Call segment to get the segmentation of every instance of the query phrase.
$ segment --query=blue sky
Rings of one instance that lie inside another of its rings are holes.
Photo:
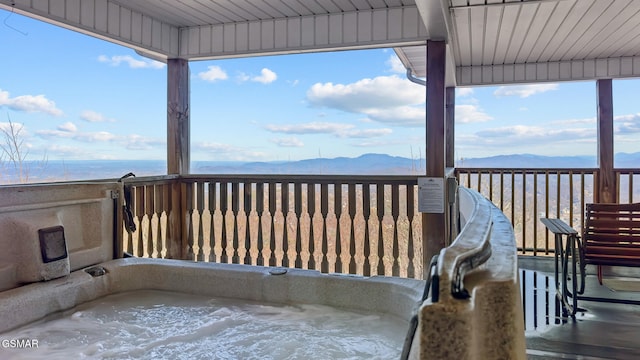
[[[358,156],[365,153],[380,153],[415,158],[425,153],[425,89],[407,80],[402,67],[392,49],[367,50],[194,62],[190,63],[191,77],[191,144],[193,161],[249,161],[298,160],[317,157]],[[6,128],[9,119],[20,128],[29,159],[69,160],[90,159],[166,159],[166,65],[139,56],[130,49],[0,10],[0,16],[9,26],[0,23],[0,127]],[[596,155],[596,113],[595,82],[578,82],[496,87],[458,88],[456,94],[456,159],[506,154],[575,155]],[[636,80],[615,80],[614,85],[614,104],[616,135],[615,152],[637,152],[640,139],[640,103],[637,98],[640,82]]]

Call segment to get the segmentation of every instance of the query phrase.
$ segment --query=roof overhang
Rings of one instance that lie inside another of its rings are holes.
[[[624,0],[335,0],[323,2],[306,0],[129,0],[0,0],[0,8],[22,14],[132,48],[144,55],[159,60],[174,58],[197,60],[385,47],[393,47],[405,66],[417,77],[426,77],[426,41],[447,41],[447,86],[465,86],[566,81],[635,77],[640,75],[640,1]]]
[[[155,59],[180,58],[190,60],[202,60],[224,58],[385,47],[395,47],[424,44],[428,36],[417,6],[413,0],[388,0],[366,1],[337,0],[322,2],[304,0],[252,1],[210,0],[174,0],[170,1],[148,0],[57,0],[41,1],[19,0],[0,0],[0,8],[22,14],[132,48]]]
[[[448,33],[447,38],[449,48],[455,62],[455,82],[457,86],[466,86],[588,80],[604,78],[640,77],[640,1],[616,0],[444,0],[439,1]],[[426,76],[424,69],[412,63],[414,50],[398,49],[398,54],[405,53],[405,65],[412,67],[417,76]],[[418,0],[418,8],[424,13],[422,1]]]

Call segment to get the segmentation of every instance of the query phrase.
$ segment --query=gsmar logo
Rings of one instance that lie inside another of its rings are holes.
[[[38,348],[38,343],[39,343],[38,339],[17,338],[19,339],[4,339],[0,342],[0,346],[3,348],[21,349],[22,348]]]

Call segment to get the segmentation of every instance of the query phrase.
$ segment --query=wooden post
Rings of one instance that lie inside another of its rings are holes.
[[[445,126],[446,136],[445,145],[446,149],[445,154],[445,168],[455,168],[455,152],[454,154],[455,147],[455,87],[446,87],[445,91],[446,93],[446,122]]]
[[[597,120],[598,128],[597,132],[599,176],[598,177],[597,190],[594,194],[594,201],[601,203],[615,203],[618,201],[616,185],[616,179],[614,171],[614,143],[613,120],[612,79],[601,79],[596,81],[597,97]]]
[[[188,174],[190,165],[190,110],[189,65],[187,60],[183,59],[170,59],[167,61],[168,69],[168,74],[167,95],[168,99],[167,106],[167,153],[168,174]]]
[[[427,67],[426,97],[427,101],[426,112],[426,177],[444,178],[445,174],[445,78],[446,44],[442,41],[427,41]],[[427,279],[429,270],[428,265],[432,256],[438,254],[446,245],[446,212],[441,213],[422,213],[423,250],[424,258],[423,277]]]
[[[445,167],[449,174],[450,170],[455,168],[455,87],[445,87],[446,104],[445,115],[446,116],[445,125],[446,138],[445,139]],[[457,197],[449,198],[450,195],[447,187],[447,193],[445,197],[447,205],[446,206],[447,215],[446,220],[446,242],[447,244],[451,243],[458,234],[458,206],[456,205],[450,207],[449,204],[457,202]],[[446,179],[444,183],[448,186]]]
[[[167,173],[180,175],[189,173],[190,161],[190,103],[189,65],[186,59],[168,59],[167,90]],[[187,241],[183,224],[187,211],[185,207],[185,192],[180,179],[175,179],[170,186],[170,210],[168,214],[167,258],[182,259],[186,256],[184,242]]]

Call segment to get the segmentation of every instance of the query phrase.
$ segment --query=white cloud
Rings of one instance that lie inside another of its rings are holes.
[[[94,111],[89,110],[85,110],[80,114],[80,118],[85,121],[94,123],[103,122],[115,122],[115,120],[106,118],[104,115]]]
[[[150,138],[135,134],[123,136],[104,131],[94,132],[78,132],[75,124],[68,122],[59,126],[54,130],[38,130],[35,135],[47,140],[52,139],[54,143],[56,139],[69,139],[86,143],[114,143],[124,147],[129,150],[149,150],[161,146],[165,146],[165,141],[160,139]]]
[[[215,82],[219,80],[226,80],[228,77],[227,73],[220,67],[218,66],[208,66],[207,71],[201,72],[196,75],[201,79],[210,82]]]
[[[533,95],[550,91],[557,90],[560,85],[553,83],[549,83],[547,84],[532,84],[528,85],[508,86],[501,86],[494,91],[494,95],[498,97],[513,96],[517,96],[521,98],[526,98]]]
[[[247,74],[243,72],[239,72],[237,76],[236,75],[236,80],[239,82],[245,82],[251,80],[251,77]]]
[[[147,68],[156,69],[161,69],[165,67],[165,64],[161,62],[149,59],[139,58],[135,58],[129,55],[116,55],[109,57],[105,55],[100,55],[97,60],[100,62],[106,63],[112,66],[118,66],[122,64],[127,64],[130,68],[137,69]]]
[[[386,128],[379,128],[381,129],[376,129],[352,130],[348,131],[344,134],[342,134],[342,137],[357,138],[370,138],[379,137],[391,134],[393,132],[392,129]]]
[[[366,113],[370,119],[380,122],[390,124],[401,126],[423,127],[426,123],[426,110],[423,104],[422,106],[401,106],[390,108],[368,109]]]
[[[63,112],[57,108],[55,102],[46,98],[45,95],[23,95],[11,98],[9,92],[0,89],[0,106],[6,106],[12,110],[30,112],[28,113],[41,112],[55,116],[59,116],[63,115]]]
[[[56,128],[60,131],[63,131],[73,133],[77,131],[77,126],[71,122],[67,122],[65,123],[60,125]]]
[[[267,158],[267,154],[262,152],[254,151],[248,149],[235,146],[228,144],[213,142],[200,142],[194,144],[193,147],[196,150],[202,151],[213,157],[220,156],[220,159],[239,161],[246,161],[250,160],[263,159]]]
[[[270,124],[265,126],[266,129],[271,132],[294,134],[332,134],[346,131],[354,127],[353,125],[345,124],[322,122],[312,122],[308,123],[287,125],[276,125]]]
[[[460,123],[462,124],[467,123],[471,123],[482,122],[492,120],[492,117],[484,112],[476,105],[472,105],[469,104],[465,105],[455,105],[455,117],[456,123]]]
[[[252,81],[257,82],[264,84],[268,84],[274,82],[277,78],[277,74],[271,70],[267,68],[263,68],[261,71],[261,75],[257,76],[251,78]]]
[[[129,150],[148,150],[156,148],[158,146],[164,146],[167,142],[162,140],[150,138],[135,134],[127,135],[123,140],[124,146]]]
[[[271,141],[281,147],[302,147],[305,145],[302,141],[295,137],[287,137],[289,138],[285,138],[271,139]]]
[[[311,105],[319,107],[327,107],[353,113],[359,113],[369,116],[372,120],[399,125],[412,126],[419,126],[425,123],[424,116],[425,88],[400,77],[394,76],[382,76],[371,79],[363,79],[350,84],[316,83],[307,91],[307,99]]]
[[[488,145],[505,146],[512,146],[516,147],[526,145],[550,144],[556,142],[595,141],[596,132],[596,128],[558,128],[538,126],[517,125],[511,126],[489,129],[475,133],[475,139],[476,145],[484,144]]]
[[[74,137],[75,140],[89,142],[107,142],[117,140],[118,138],[116,135],[109,132],[103,131],[97,132],[78,133]]]
[[[469,87],[465,88],[463,87],[459,87],[457,88],[456,89],[456,95],[462,97],[467,97],[473,95],[474,91],[474,89]]]
[[[22,136],[26,135],[26,129],[23,123],[11,122],[12,123],[6,122],[0,122],[0,130],[4,131],[11,132],[11,127],[13,127],[13,131],[16,133],[20,134]]]
[[[387,128],[371,129],[355,129],[355,126],[350,124],[346,124],[323,122],[312,122],[308,123],[287,125],[275,125],[271,124],[264,127],[270,132],[292,134],[328,134],[343,138],[368,138],[385,136],[392,133],[392,130]]]
[[[401,74],[405,74],[406,72],[406,68],[396,54],[394,52],[389,58],[386,62],[386,65],[389,66],[391,72]]]
[[[618,124],[615,129],[616,133],[625,135],[628,134],[640,133],[640,113],[636,114],[622,115],[614,118],[614,121]]]

